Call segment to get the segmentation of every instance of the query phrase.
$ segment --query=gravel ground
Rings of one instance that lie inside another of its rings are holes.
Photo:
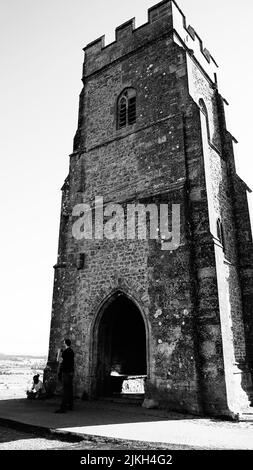
[[[77,442],[72,442],[59,439],[54,436],[41,436],[36,433],[28,432],[3,426],[0,426],[0,451],[3,450],[148,450],[150,449],[155,450],[154,446],[148,444],[144,446],[143,444],[125,442],[119,443],[103,442],[88,440],[84,440]],[[189,447],[170,445],[168,449],[175,450],[180,450],[189,449]],[[161,447],[157,447],[157,449],[161,449]]]
[[[40,437],[36,434],[32,433],[28,433],[10,428],[0,427],[0,450],[28,450],[51,449],[59,449],[65,446],[66,448],[66,442],[59,441],[50,438]]]

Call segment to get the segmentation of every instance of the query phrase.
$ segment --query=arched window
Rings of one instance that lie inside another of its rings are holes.
[[[200,99],[199,102],[199,106],[201,110],[204,115],[206,120],[206,124],[207,134],[208,140],[210,140],[210,134],[209,121],[207,108],[203,99]]]
[[[122,93],[118,99],[117,110],[117,128],[120,129],[133,124],[136,122],[136,93],[135,89],[132,88],[128,88]]]
[[[226,248],[225,243],[224,230],[223,225],[220,219],[218,218],[216,223],[217,227],[217,238],[218,238],[220,242],[223,247],[224,253],[225,253]]]

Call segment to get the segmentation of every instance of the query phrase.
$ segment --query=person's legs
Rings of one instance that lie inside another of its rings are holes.
[[[47,397],[46,392],[41,392],[40,390],[40,393],[38,395],[38,399],[41,400],[45,400]]]
[[[69,409],[73,409],[73,374],[69,374],[69,381],[68,398],[68,403]]]
[[[73,407],[73,374],[69,373],[63,373],[62,376],[63,393],[62,394],[62,402],[60,408],[57,412],[66,412],[67,409],[72,409]]]
[[[68,409],[72,409],[73,407],[73,374],[71,373],[67,373],[65,379],[65,391],[64,402],[64,406],[68,408]]]
[[[69,381],[67,372],[62,374],[62,379],[63,389],[62,398],[61,409],[66,410],[68,404],[69,386]]]

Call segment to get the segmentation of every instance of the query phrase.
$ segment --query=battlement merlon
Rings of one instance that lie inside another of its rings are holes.
[[[105,46],[105,36],[102,36],[89,44],[83,49],[85,53],[84,68],[83,76],[86,77],[95,72],[126,55],[145,45],[149,42],[167,34],[172,36],[174,40],[179,46],[183,47],[194,57],[205,72],[214,83],[216,81],[215,77],[217,70],[217,64],[207,49],[203,46],[203,42],[196,32],[193,27],[187,24],[185,16],[174,0],[164,0],[148,9],[148,22],[136,28],[134,18],[117,27],[115,31],[115,41]]]

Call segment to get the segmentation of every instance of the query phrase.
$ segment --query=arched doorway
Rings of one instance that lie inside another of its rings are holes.
[[[123,293],[117,292],[105,303],[98,315],[98,322],[96,330],[96,366],[95,370],[96,392],[96,396],[104,397],[122,393],[127,394],[142,393],[141,386],[141,382],[144,382],[147,372],[147,344],[146,327],[141,312],[135,303]]]

